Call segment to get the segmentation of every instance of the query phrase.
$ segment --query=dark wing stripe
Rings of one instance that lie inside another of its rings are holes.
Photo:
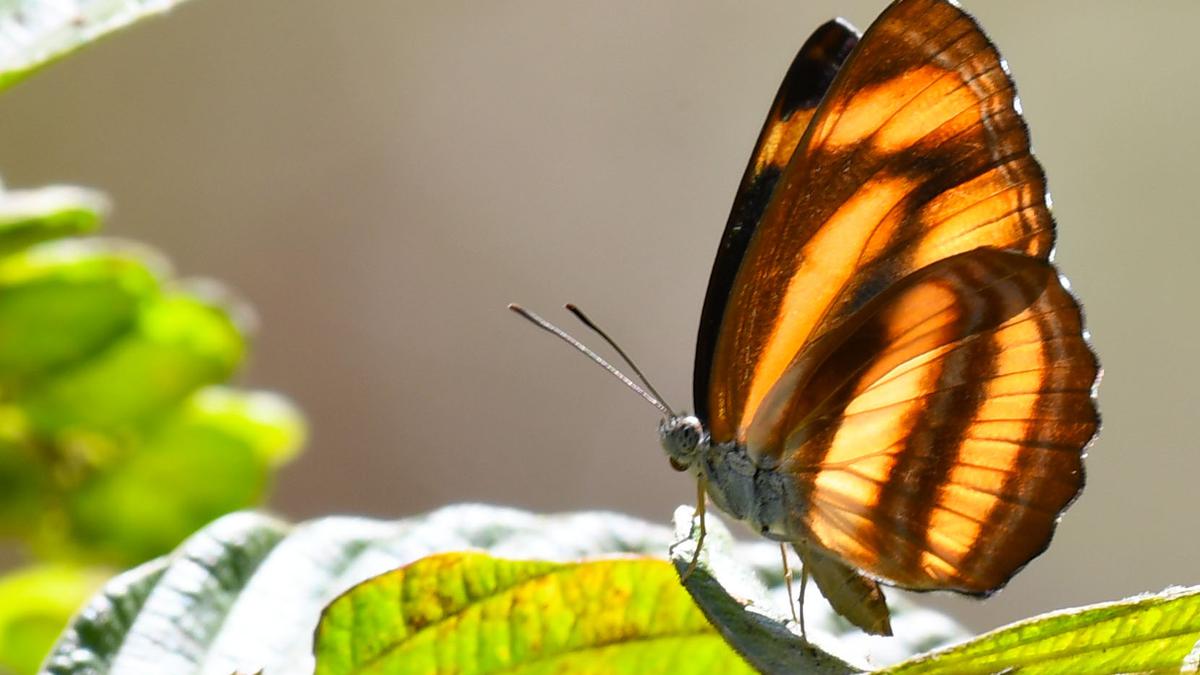
[[[999,502],[1030,511],[1041,520],[1052,520],[1056,519],[1061,509],[1050,507],[1044,507],[1032,499],[1010,489],[1004,488],[993,490],[980,487],[971,483],[959,482],[947,483],[947,486],[957,486],[967,491],[982,494],[994,499]],[[987,520],[974,519],[986,524],[988,532],[993,528],[998,515],[997,511],[992,511]],[[1018,467],[1004,474],[1009,477],[1021,475],[1022,468],[1019,464]],[[961,565],[964,570],[970,570],[969,557]],[[979,537],[975,542],[985,542],[989,537]],[[1073,486],[1074,482],[1061,481],[1065,484]],[[959,467],[969,467],[970,465],[959,463]]]
[[[1076,388],[1077,397],[1087,408],[1074,410],[1076,417],[1085,421],[1084,428],[1077,431],[1072,440],[1056,447],[1023,443],[1014,468],[1001,487],[1003,493],[1022,496],[1017,502],[993,510],[985,527],[990,536],[978,539],[960,563],[964,575],[986,578],[997,560],[1005,560],[1008,567],[1014,567],[1013,574],[1048,545],[1058,518],[1045,518],[1045,512],[1060,513],[1074,500],[1084,484],[1083,448],[1092,436],[1099,423],[1090,388],[1082,390]],[[1094,357],[1089,350],[1079,350],[1081,324],[1061,321],[1046,312],[1037,316],[1039,333],[1052,337],[1044,342],[1047,362],[1058,364],[1078,362],[1081,358],[1093,374],[1099,369]],[[1047,370],[1043,391],[1058,391],[1069,388],[1078,380],[1069,369],[1058,368]],[[1036,411],[1052,406],[1049,399],[1035,406]],[[1041,426],[1041,419],[1032,423]]]
[[[1096,362],[1080,338],[1081,329],[1076,312],[1032,312],[1037,334],[1041,335],[1042,362],[1057,365],[1045,369],[1031,403],[1026,408],[1031,414],[1015,420],[1009,420],[993,415],[986,420],[993,423],[1009,421],[1019,422],[1036,428],[1050,426],[1076,430],[1076,440],[1068,444],[1068,451],[1029,448],[1016,452],[1008,451],[1011,468],[997,491],[967,482],[955,495],[960,499],[966,490],[993,495],[997,503],[988,511],[986,522],[969,546],[956,569],[960,583],[988,593],[999,587],[1028,561],[1042,551],[1049,542],[1057,517],[1082,487],[1082,447],[1094,433],[1096,422],[1090,384],[1095,381]],[[1056,284],[1046,292],[1051,298],[1045,303],[1051,307],[1074,306],[1073,300]],[[1076,356],[1083,356],[1083,363],[1074,362],[1075,368],[1064,367]],[[1085,420],[1082,426],[1071,422]]]
[[[747,245],[760,220],[784,167],[789,160],[812,115],[845,60],[858,41],[858,33],[846,23],[836,20],[819,27],[799,51],[784,78],[755,147],[735,198],[711,273],[698,331],[693,383],[696,416],[707,424],[710,420],[709,399],[713,353],[729,293]]]
[[[992,442],[999,442],[1042,450],[1052,450],[1073,453],[1080,453],[1080,445],[1073,442],[1061,442],[1039,438],[1014,439],[998,436],[989,436],[967,435],[964,440],[970,440]]]
[[[775,428],[788,430],[791,436],[802,436],[811,423],[837,416],[844,418],[858,413],[847,413],[845,408],[852,397],[867,394],[919,369],[931,366],[933,361],[944,359],[951,351],[908,365],[900,363],[877,379],[865,378],[864,373],[880,364],[861,355],[877,353],[884,339],[876,333],[862,331],[857,324],[848,326],[846,330],[861,330],[851,345],[841,344],[838,335],[827,341],[838,345],[838,351],[844,355],[837,367],[821,366],[826,373],[818,383],[806,382],[801,374],[805,369],[802,364],[811,352],[813,361],[826,358],[824,350],[815,344],[792,368],[793,377],[781,379],[778,391],[790,401],[785,408],[779,408],[779,419],[772,424],[763,423],[759,427],[765,429]],[[955,297],[945,297],[937,307],[922,306],[920,318],[906,317],[912,324],[897,334],[888,336],[888,350],[890,354],[915,356],[914,348],[933,339],[947,328],[943,324],[951,322],[962,310]],[[978,292],[995,295],[1003,292],[999,285],[1010,284],[1017,273],[995,270],[993,277],[978,281]],[[822,399],[791,393],[808,389],[827,393]],[[908,283],[918,283],[928,271],[924,270],[911,278]],[[859,319],[867,319],[872,314],[868,308],[859,313]],[[963,342],[977,338],[963,329]],[[758,445],[765,446],[774,444],[765,440],[757,440]],[[770,410],[776,408],[769,403],[764,409]]]
[[[1044,257],[1052,240],[1052,223],[1044,203],[1044,179],[1030,153],[1026,129],[1013,107],[1016,93],[994,50],[970,20],[952,11],[954,28],[936,22],[939,11],[926,30],[941,35],[924,38],[933,53],[888,58],[893,70],[876,63],[862,67],[863,59],[884,59],[882,46],[873,57],[856,52],[831,90],[830,101],[822,105],[805,141],[806,153],[798,154],[779,185],[797,187],[774,196],[759,231],[748,246],[746,260],[730,301],[725,333],[715,361],[711,408],[730,415],[737,425],[714,424],[715,440],[745,440],[759,406],[793,355],[844,320],[878,292],[911,271],[936,260],[982,244],[1013,248]],[[881,209],[869,214],[870,222],[846,219],[848,205]],[[850,140],[840,125],[848,117],[854,130],[865,120],[870,124]],[[836,274],[822,279],[808,268],[817,260]],[[907,3],[903,13],[916,22],[920,3]],[[773,456],[777,448],[750,448],[754,457]],[[827,184],[823,190],[801,191],[798,187],[818,184],[816,176]],[[822,230],[836,227],[846,232],[819,237]],[[812,317],[780,324],[779,316],[800,317]],[[879,86],[879,95],[864,92],[869,86]]]
[[[929,401],[939,396],[967,397],[975,394],[976,385],[981,385],[1007,376],[1007,374],[984,376],[975,381],[952,385],[943,385],[939,389],[923,393],[908,400],[872,408],[857,409],[851,413],[843,413],[843,417],[848,420],[856,416],[872,414],[907,405],[914,401]],[[1061,389],[1050,391],[1013,392],[989,396],[989,400],[996,401],[1008,398],[1019,399],[1037,397],[1043,394],[1090,394],[1090,388],[1083,389]],[[987,417],[987,421],[1007,421],[1077,419],[1073,413],[1065,418],[1061,417],[1023,416],[1019,418],[1007,418]],[[1025,371],[1029,372],[1042,372],[1040,371]]]
[[[908,193],[893,206],[876,224],[867,240],[868,245],[883,224],[905,212],[916,212],[931,200],[967,183],[980,176],[995,171],[1002,171],[1008,163],[1022,160],[1028,153],[1027,145],[1008,155],[995,157],[979,166],[957,166],[953,172],[945,171],[950,181],[946,183],[935,182],[925,183],[914,181]],[[956,122],[959,116],[975,111],[981,102],[973,100],[969,106],[949,116],[945,122],[912,141],[913,149],[896,157],[892,164],[879,163],[874,172],[861,178],[861,185],[869,186],[875,181],[886,178],[888,173],[905,174],[905,164],[922,163],[932,156],[963,157],[959,164],[965,164],[973,155],[963,153],[960,148],[946,146],[964,142],[964,138],[985,127],[982,122],[959,129],[947,137],[939,138],[933,144],[923,144],[925,140]],[[899,249],[927,235],[931,227],[924,225],[921,229],[914,228],[905,236],[898,235],[891,238],[889,249]],[[856,148],[850,158],[840,160],[844,164],[854,164],[858,155],[871,147],[865,142]],[[855,262],[860,268],[870,261],[866,260],[866,245]],[[993,95],[1011,99],[1012,94],[1010,89]],[[995,217],[992,222],[999,221],[1008,214]],[[1016,129],[1024,132],[1020,127],[1011,127],[1009,131]],[[1004,190],[1019,189],[1009,185]],[[832,310],[830,305],[822,319]],[[977,227],[989,225],[986,221]]]
[[[934,531],[930,526],[938,501],[938,494],[943,484],[949,481],[955,458],[953,454],[938,449],[957,447],[974,418],[979,414],[987,379],[995,374],[995,346],[990,339],[963,340],[942,362],[936,383],[931,389],[937,393],[927,397],[924,405],[913,416],[906,444],[890,474],[890,481],[881,492],[873,508],[873,519],[892,523],[887,536],[899,530],[913,537],[929,537]],[[960,295],[965,305],[960,326],[953,328],[961,335],[971,335],[970,325],[983,323],[975,317],[987,315],[993,306],[1004,304],[993,293],[999,293],[1001,289],[985,288],[973,294]],[[902,549],[892,563],[901,567],[918,567],[923,550]],[[947,378],[963,383],[956,387],[945,386]],[[947,562],[931,543],[924,550],[933,550],[938,558]],[[877,544],[881,550],[888,550],[888,541],[881,539]],[[984,285],[973,279],[976,287]]]
[[[1016,253],[979,249],[929,265],[870,302],[845,329],[831,334],[797,358],[794,366],[808,371],[786,375],[795,386],[783,427],[790,429],[779,470],[794,478],[794,502],[807,508],[794,514],[796,532],[871,575],[914,589],[947,588],[984,595],[1001,585],[1044,546],[1059,512],[1079,489],[1081,449],[1097,428],[1091,391],[1098,367],[1083,338],[1079,309],[1046,262]],[[815,416],[809,402],[828,401]],[[1029,538],[1019,542],[997,543],[1017,536]],[[946,311],[946,298],[954,299],[954,310]]]
[[[876,546],[876,542],[881,536],[880,524],[875,522],[861,512],[861,504],[856,504],[852,498],[837,496],[830,500],[822,500],[823,514],[829,524],[856,547],[868,556],[878,556],[881,552]],[[926,551],[926,533],[913,534],[914,528],[907,528],[903,531],[888,532],[895,535],[887,554],[900,556],[906,558],[914,558]],[[937,551],[929,551],[930,556],[946,565],[951,565],[951,561],[942,559]],[[865,569],[870,570],[879,565],[875,564],[866,564]],[[878,564],[886,561],[876,559]]]
[[[962,89],[971,87],[977,80],[995,71],[1003,72],[1002,68],[997,64],[967,78],[961,78],[958,70],[972,60],[975,55],[966,55],[963,60],[948,67],[944,73],[915,91],[912,96],[898,106],[890,115],[883,119],[877,128],[863,139],[871,142],[891,123],[907,111],[925,94],[930,92],[947,79],[957,78],[959,83],[944,93],[949,96]],[[943,128],[961,114],[979,107],[980,102],[972,100],[970,105],[966,105],[957,111],[946,115],[943,123],[913,140],[912,145],[918,144],[924,139]],[[955,39],[955,43],[969,36],[970,30],[966,30]],[[865,152],[869,146],[865,144],[859,146],[856,152]],[[1001,93],[1007,93],[1006,89]]]

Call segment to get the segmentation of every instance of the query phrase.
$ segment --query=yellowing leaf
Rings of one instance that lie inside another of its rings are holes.
[[[944,673],[962,674],[1003,672],[1038,673],[1087,673],[1096,675],[1133,672],[1178,672],[1200,645],[1200,586],[1115,602],[1057,612],[1012,624],[962,644],[909,660],[883,672],[893,675]]]
[[[360,673],[410,674],[452,672],[464,674],[513,673],[751,673],[749,666],[724,643],[678,583],[673,567],[663,561],[647,558],[626,558],[577,563],[499,560],[481,553],[452,553],[431,556],[358,585],[331,603],[323,614],[316,636],[317,675]]]

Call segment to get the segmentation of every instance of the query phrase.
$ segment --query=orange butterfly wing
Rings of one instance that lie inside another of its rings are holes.
[[[984,593],[997,589],[1047,545],[1058,516],[1083,487],[1082,451],[1099,427],[1092,394],[1099,367],[1084,338],[1079,308],[1047,261],[1055,237],[1042,170],[1032,155],[1014,88],[1003,61],[974,20],[946,0],[897,0],[877,19],[845,61],[808,125],[744,246],[724,264],[736,268],[725,286],[712,281],[704,315],[709,321],[713,290],[727,288],[712,336],[711,362],[696,404],[715,444],[740,443],[758,464],[790,476],[789,529],[796,538],[872,575],[906,587]]]
[[[710,375],[717,335],[733,281],[742,257],[784,169],[788,164],[815,111],[839,69],[859,39],[857,32],[845,22],[833,20],[819,27],[802,46],[785,75],[760,134],[735,198],[711,273],[698,333],[694,377],[694,397],[697,417],[706,421]]]
[[[908,274],[939,259],[983,245],[1011,249],[1046,258],[1053,244],[1053,223],[1046,204],[1044,175],[1029,151],[1028,133],[1015,107],[1015,89],[996,50],[969,16],[944,0],[902,0],[889,7],[868,30],[838,74],[783,173],[737,271],[717,335],[706,409],[713,440],[742,442],[764,397],[803,346],[833,328],[876,295]],[[779,435],[768,444],[747,446],[752,456],[769,462],[779,460]]]
[[[997,589],[1047,545],[1060,512],[1073,500],[1083,484],[1082,449],[1099,426],[1092,391],[1099,367],[1083,336],[1081,312],[1049,263],[1023,254],[982,248],[930,264],[876,297],[839,328],[806,347],[767,398],[760,411],[788,430],[778,470],[791,477],[796,490],[792,529],[852,565],[904,587],[984,593]]]

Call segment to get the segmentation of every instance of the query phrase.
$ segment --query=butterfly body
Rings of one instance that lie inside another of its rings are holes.
[[[788,487],[785,477],[769,468],[759,466],[747,454],[744,447],[733,444],[711,444],[698,419],[690,414],[666,418],[660,426],[660,440],[674,467],[690,472],[706,485],[706,491],[710,499],[725,512],[748,525],[763,536],[781,541],[796,541],[801,534],[788,526]]]

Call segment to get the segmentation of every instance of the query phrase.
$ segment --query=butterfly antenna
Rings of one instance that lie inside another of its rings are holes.
[[[652,394],[622,373],[601,356],[562,329],[533,312],[517,304],[509,304],[509,308],[538,327],[554,335],[570,345],[599,365],[666,415],[674,417],[675,413],[657,397],[657,394]]]
[[[623,360],[638,377],[647,390],[655,397],[664,402],[664,406],[670,411],[670,407],[666,405],[663,398],[636,364],[614,340],[594,323],[583,311],[574,304],[568,303],[564,307],[578,318],[583,324],[594,332],[606,342]]]

